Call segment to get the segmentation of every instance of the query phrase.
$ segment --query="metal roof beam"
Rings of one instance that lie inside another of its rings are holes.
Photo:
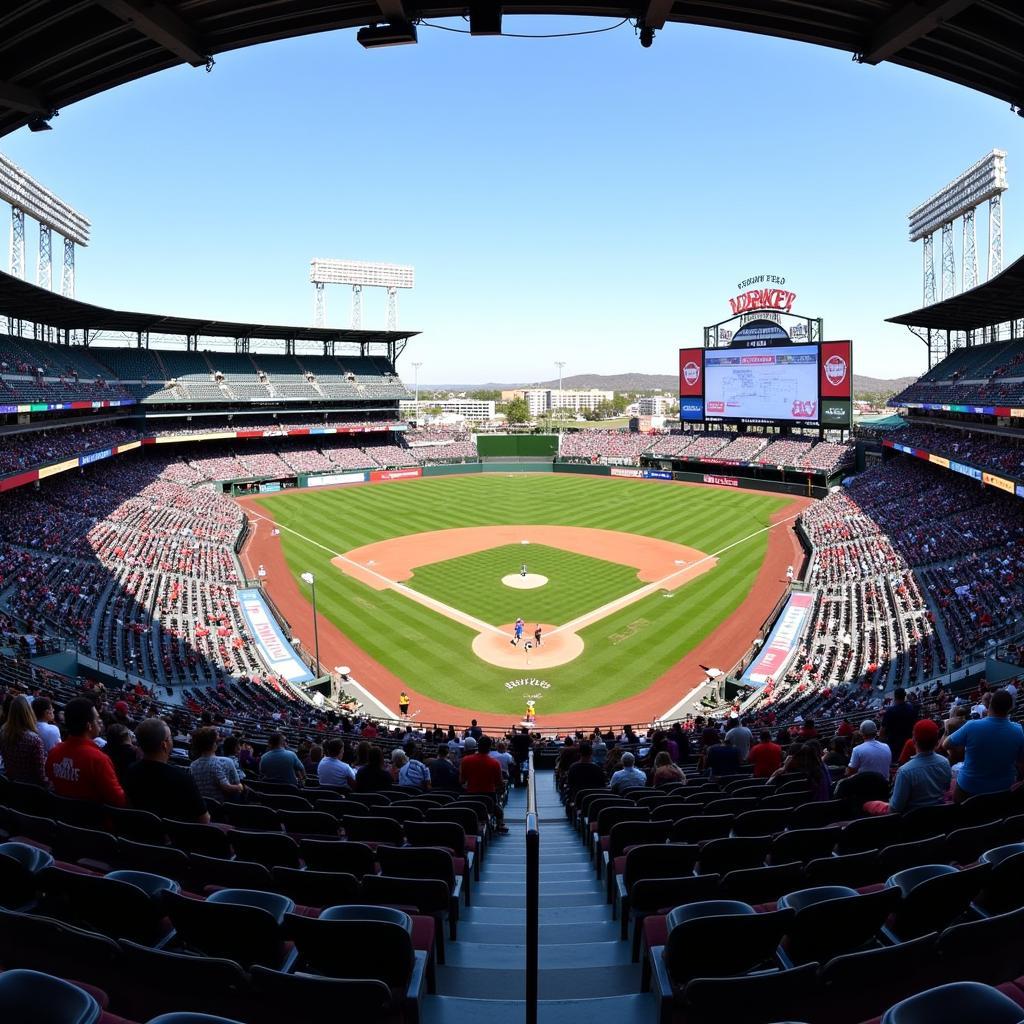
[[[30,89],[12,82],[0,80],[0,106],[36,115],[50,115],[53,109],[36,93]]]
[[[129,23],[139,32],[195,67],[207,65],[209,59],[209,53],[198,35],[174,12],[161,3],[142,0],[99,0],[100,4],[109,11]]]
[[[408,22],[411,20],[410,16],[401,0],[376,0],[378,6],[383,17],[393,24],[400,22]]]
[[[646,27],[657,30],[662,29],[673,8],[673,0],[649,0],[645,9],[641,20]]]
[[[972,5],[975,0],[908,0],[883,20],[873,29],[864,49],[857,57],[861,63],[875,65],[890,58]]]

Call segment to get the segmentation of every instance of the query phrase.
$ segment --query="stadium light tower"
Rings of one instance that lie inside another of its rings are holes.
[[[37,266],[37,284],[46,288],[52,288],[51,232],[56,231],[64,240],[64,258],[61,290],[63,295],[74,298],[75,245],[88,246],[90,223],[87,218],[58,197],[5,157],[0,154],[0,200],[9,204],[12,212],[9,259],[11,275],[23,279],[26,275],[25,240],[25,216],[35,220],[39,226],[39,242]]]
[[[419,395],[418,374],[423,362],[413,362],[412,365],[414,369],[414,389],[415,393],[414,416],[418,425],[419,417]]]
[[[314,258],[310,264],[310,279],[314,286],[314,326],[326,327],[326,306],[324,289],[327,284],[341,284],[352,286],[352,311],[351,328],[361,329],[362,288],[367,287],[385,288],[387,292],[387,329],[396,330],[398,326],[398,289],[412,289],[414,285],[414,266],[346,260]]]
[[[565,361],[556,360],[554,364],[558,367],[559,380],[559,427],[560,432],[562,427],[563,405],[563,396],[562,379],[563,369],[566,364]]]
[[[962,218],[962,265],[961,290],[966,291],[978,285],[979,275],[975,219],[976,209],[987,201],[989,208],[987,274],[988,279],[1002,271],[1003,236],[1002,221],[1002,194],[1007,188],[1005,151],[994,149],[908,214],[910,242],[923,241],[923,301],[926,306],[952,297],[956,291],[955,222]],[[948,355],[951,349],[969,342],[959,337],[947,337],[946,332],[929,332],[929,367]],[[937,289],[934,253],[934,235],[941,230],[940,281]]]
[[[314,632],[314,642],[316,665],[316,674],[318,678],[321,674],[319,645],[318,640],[318,631],[315,582],[315,577],[313,573],[309,572],[305,572],[301,574],[301,579],[311,587],[312,595],[313,620]]]

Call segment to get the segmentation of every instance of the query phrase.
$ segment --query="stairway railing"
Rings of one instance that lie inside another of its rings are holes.
[[[533,751],[529,750],[528,760],[526,830],[525,835],[526,863],[526,945],[525,994],[525,1024],[537,1024],[538,1012],[539,936],[539,899],[540,839]]]

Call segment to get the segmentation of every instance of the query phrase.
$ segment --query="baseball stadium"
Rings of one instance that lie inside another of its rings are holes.
[[[1024,1023],[1024,730],[1017,689],[1024,667],[1024,256],[1002,265],[1007,152],[995,147],[909,213],[909,238],[923,253],[923,299],[884,319],[905,329],[921,366],[868,418],[854,379],[862,343],[777,275],[741,279],[727,303],[687,296],[706,324],[701,342],[677,338],[661,355],[679,385],[635,407],[629,426],[566,420],[563,382],[510,394],[531,416],[477,419],[428,413],[417,374],[432,331],[399,328],[398,293],[416,282],[412,266],[317,257],[309,263],[314,325],[206,319],[85,301],[76,292],[76,258],[87,259],[93,224],[27,167],[0,155],[0,205],[11,208],[9,268],[0,285],[0,1020],[29,1024],[312,1024],[332,1017],[373,1024],[448,1024],[482,1014],[495,1024],[579,1024],[607,1012],[624,1024],[869,1024]],[[644,49],[692,29],[732,30],[850,53],[859,65],[896,65],[1024,111],[1024,16],[1010,0],[589,4],[480,1],[465,8],[419,8],[402,0],[312,4],[277,0],[12,0],[0,13],[0,142],[62,127],[99,94],[122,95],[242,49],[329,33],[369,49],[416,43],[424,28],[515,38],[516,15],[565,19],[632,26]],[[328,326],[327,287],[351,289],[351,326]],[[386,295],[387,328],[362,327],[363,295]],[[975,226],[987,211],[987,274]],[[130,118],[109,133],[133,138]]]

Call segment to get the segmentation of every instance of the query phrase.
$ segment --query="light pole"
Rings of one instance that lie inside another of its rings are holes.
[[[564,361],[557,361],[556,359],[555,364],[558,368],[559,378],[559,431],[561,431],[563,413],[562,372],[565,365],[566,365]]]
[[[419,414],[419,399],[418,376],[419,369],[422,365],[422,362],[413,362],[412,365],[414,369],[415,406],[414,415],[418,426]]]
[[[312,596],[315,656],[316,664],[316,674],[318,678],[321,674],[318,635],[318,630],[315,585],[315,578],[313,574],[309,572],[305,572],[301,574],[301,579],[311,586]]]

